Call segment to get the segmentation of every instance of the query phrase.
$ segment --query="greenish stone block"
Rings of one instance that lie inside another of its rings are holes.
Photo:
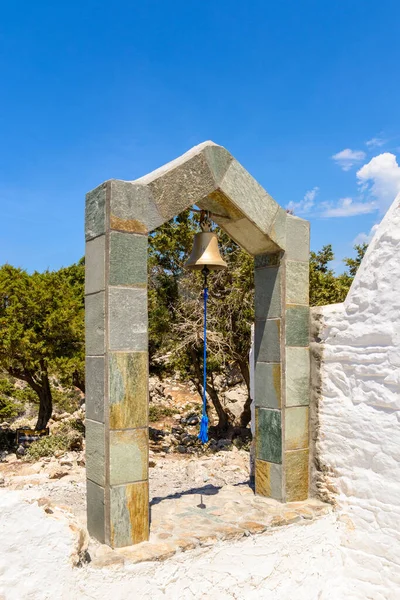
[[[148,240],[147,236],[130,233],[123,233],[114,231],[110,233],[110,264],[109,281],[110,285],[138,285],[145,286],[147,282],[147,262]]]
[[[142,429],[133,429],[110,432],[110,481],[111,485],[116,485],[146,480],[148,477],[148,428]]]
[[[85,294],[90,294],[105,290],[105,235],[102,235],[92,240],[91,240],[86,243],[85,261]]]
[[[105,492],[104,488],[87,479],[87,495],[86,499],[87,503],[87,527],[89,534],[101,543],[105,544]]]
[[[224,177],[229,166],[233,159],[232,155],[224,148],[220,146],[207,146],[203,151],[204,154],[209,165],[215,182],[218,187]]]
[[[143,427],[147,427],[148,423],[148,352],[137,352],[127,353],[119,352],[117,353],[110,353],[109,360],[109,383],[110,387],[109,400],[109,408],[110,412],[109,423],[111,429],[123,429]]]
[[[105,213],[106,197],[107,181],[90,192],[86,195],[85,216],[85,231],[86,241],[105,233]]]
[[[256,320],[260,320],[270,318],[275,318],[280,317],[282,312],[281,293],[281,282],[280,271],[278,267],[271,267],[273,268],[255,269],[255,316]]]
[[[159,174],[156,172],[153,178],[149,177],[149,181],[148,185],[160,214],[164,217],[164,221],[169,220],[187,208],[202,200],[215,190],[215,184],[213,174],[203,152],[188,157],[184,162],[176,162],[175,168],[167,170],[161,170]]]
[[[255,366],[255,407],[277,408],[281,408],[281,367],[280,363],[267,363],[257,362]]]
[[[295,260],[305,262],[309,262],[310,234],[310,226],[309,222],[294,216],[287,214],[286,229],[286,255],[289,260]]]
[[[110,543],[113,548],[128,546],[148,540],[149,536],[149,503],[148,482],[143,482],[111,487],[110,492]]]
[[[146,234],[163,224],[165,220],[158,210],[150,189],[143,183],[115,180],[110,182],[111,189],[110,206],[110,227],[114,230]]]
[[[233,159],[228,168],[220,187],[229,199],[260,229],[263,233],[268,234],[271,228],[279,206],[275,201],[238,161]]]
[[[281,411],[262,408],[256,408],[256,420],[255,424],[256,430],[256,458],[274,463],[282,463],[282,432]]]
[[[281,319],[270,319],[272,320],[255,321],[255,358],[256,362],[280,362],[280,333]]]
[[[279,501],[283,501],[282,465],[257,459],[255,462],[255,490],[257,495],[275,499]]]
[[[285,409],[285,450],[292,450],[308,448],[309,444],[309,411],[308,407],[293,407]]]
[[[86,418],[95,421],[104,423],[104,395],[105,391],[104,386],[105,382],[104,371],[104,357],[86,357],[86,375],[85,398]]]
[[[304,263],[296,261],[287,261],[286,266],[286,300],[287,304],[301,304],[308,305],[309,301],[309,263]]]
[[[95,294],[87,296],[85,299],[85,326],[86,352],[87,356],[103,355],[105,350],[105,340],[104,336],[105,318],[105,292],[100,292]]]
[[[86,468],[87,478],[101,486],[105,486],[105,429],[103,424],[86,419],[85,424],[86,452]]]
[[[309,346],[310,327],[309,308],[304,306],[293,306],[286,309],[286,342],[287,346]]]
[[[282,253],[278,252],[266,254],[260,254],[254,257],[255,265],[255,269],[266,267],[273,267],[279,265],[282,257]]]
[[[310,395],[310,355],[308,347],[286,347],[286,406],[304,406],[309,405]]]
[[[109,287],[109,338],[110,350],[141,351],[147,351],[148,346],[147,329],[148,318],[147,309],[147,290],[134,288],[113,288]]]

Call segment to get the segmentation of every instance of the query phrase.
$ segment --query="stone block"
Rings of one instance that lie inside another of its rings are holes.
[[[220,187],[226,195],[252,222],[257,224],[257,226],[264,234],[268,234],[271,228],[279,206],[273,199],[264,189],[248,172],[239,162],[234,159],[230,164],[223,179]]]
[[[280,333],[281,319],[272,319],[270,320],[255,321],[255,362],[280,362]]]
[[[267,363],[257,362],[255,366],[255,406],[269,408],[281,408],[281,367],[280,363]]]
[[[147,283],[147,264],[148,242],[147,236],[113,231],[110,234],[110,261],[109,282],[111,286],[125,285],[140,286],[144,287]]]
[[[305,262],[309,262],[310,234],[310,226],[309,222],[300,218],[287,214],[286,229],[286,255],[289,260],[295,260]]]
[[[282,249],[285,249],[286,245],[286,231],[287,213],[285,209],[279,207],[274,219],[269,235],[274,242]]]
[[[255,416],[256,420],[255,424],[256,428],[256,458],[269,462],[278,463],[282,463],[282,432],[281,411],[261,408],[256,408]]]
[[[105,492],[104,488],[87,479],[87,526],[89,534],[100,542],[105,544]]]
[[[106,199],[107,181],[90,192],[86,195],[85,216],[85,232],[86,240],[92,239],[100,235],[105,233],[105,213]]]
[[[236,221],[227,219],[218,219],[218,223],[237,244],[244,248],[252,255],[259,255],[265,253],[276,253],[279,249],[277,245],[260,229],[249,219],[245,218],[242,218]]]
[[[281,464],[277,464],[257,459],[255,462],[255,490],[257,495],[268,497],[281,501],[283,500],[282,466]]]
[[[149,503],[148,482],[140,482],[131,484],[111,487],[110,494],[110,512],[111,530],[110,543],[112,547],[124,547],[139,543],[143,541],[147,541],[149,537]]]
[[[270,267],[272,268],[255,269],[255,278],[254,282],[255,288],[255,319],[258,320],[281,317],[282,312],[281,293],[281,280],[279,267]]]
[[[310,398],[310,355],[308,347],[286,347],[286,406],[308,406]]]
[[[109,383],[110,387],[109,396],[109,407],[110,415],[109,420],[111,429],[122,429],[144,427],[148,425],[148,352],[141,352],[125,353],[120,352],[109,354]]]
[[[151,192],[159,212],[163,217],[165,221],[169,220],[187,208],[206,198],[215,188],[215,184],[213,174],[203,152],[196,154],[182,162],[175,161],[174,168],[167,170],[162,169],[151,174],[142,179],[146,182]]]
[[[272,252],[274,253],[261,254],[254,256],[255,269],[266,267],[274,267],[279,265],[282,257],[282,252]]]
[[[92,240],[91,240],[86,243],[85,261],[85,294],[90,294],[105,290],[105,235],[102,235]]]
[[[285,410],[285,450],[291,450],[308,448],[309,444],[309,411],[308,407],[302,407],[290,407]]]
[[[116,485],[146,480],[148,477],[148,428],[141,429],[132,429],[110,432],[110,481],[111,485]]]
[[[309,346],[310,334],[310,321],[309,308],[305,306],[291,306],[286,309],[286,346]]]
[[[148,319],[147,310],[147,290],[143,289],[129,288],[117,288],[109,287],[109,330],[110,350],[141,351],[147,351],[148,346],[147,329],[147,323]]]
[[[286,304],[299,304],[308,305],[309,301],[309,262],[304,263],[296,261],[286,261]]]
[[[232,155],[224,148],[220,146],[215,145],[204,148],[203,152],[212,173],[216,186],[219,186],[222,180],[225,175],[228,168],[233,159]]]
[[[111,188],[110,209],[110,227],[114,230],[145,234],[153,230],[163,224],[165,220],[160,213],[157,208],[152,195],[150,189],[143,184],[134,182],[115,180],[110,181]]]
[[[86,357],[86,381],[85,396],[86,418],[92,420],[104,423],[104,408],[105,390],[104,386],[105,382],[104,371],[104,357]]]
[[[103,424],[86,419],[85,424],[86,450],[86,468],[87,478],[101,486],[105,486],[105,429]]]
[[[105,319],[105,295],[104,291],[85,297],[85,314],[86,354],[89,356],[104,355],[105,347],[104,335]]]
[[[286,502],[295,502],[304,500],[308,498],[309,475],[309,453],[307,448],[303,450],[289,451],[285,452],[286,474]]]

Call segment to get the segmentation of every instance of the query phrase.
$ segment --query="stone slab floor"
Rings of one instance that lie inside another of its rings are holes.
[[[93,557],[91,566],[100,568],[109,565],[126,562],[135,563],[146,561],[159,561],[169,558],[178,552],[190,550],[200,547],[209,547],[221,541],[236,540],[254,534],[259,534],[278,527],[295,523],[306,525],[318,517],[330,513],[331,507],[313,499],[301,502],[281,504],[273,500],[255,496],[247,482],[234,485],[227,485],[220,488],[210,485],[193,490],[164,497],[155,497],[151,503],[151,529],[150,540],[130,547],[112,550],[105,546],[100,546],[92,542],[89,552]]]

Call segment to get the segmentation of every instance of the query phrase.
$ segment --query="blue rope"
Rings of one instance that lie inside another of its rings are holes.
[[[207,314],[207,310],[208,288],[204,287],[204,333],[203,356],[203,406],[201,423],[200,427],[200,431],[198,437],[203,444],[208,443],[208,427],[207,404],[206,392],[207,372],[206,366],[207,346],[206,334]]]

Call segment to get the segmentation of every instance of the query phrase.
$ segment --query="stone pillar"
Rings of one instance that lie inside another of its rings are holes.
[[[89,193],[86,200],[86,430],[87,508],[89,533],[100,541],[114,547],[125,546],[147,540],[149,535],[148,466],[148,353],[147,314],[147,232],[140,221],[123,218],[126,196],[120,190],[128,185],[124,182],[109,181]]]
[[[308,497],[309,413],[310,381],[309,336],[309,222],[287,214],[286,231],[286,252],[259,255],[255,257],[255,362],[256,458],[255,481],[257,494],[274,498],[283,502],[302,500]]]

